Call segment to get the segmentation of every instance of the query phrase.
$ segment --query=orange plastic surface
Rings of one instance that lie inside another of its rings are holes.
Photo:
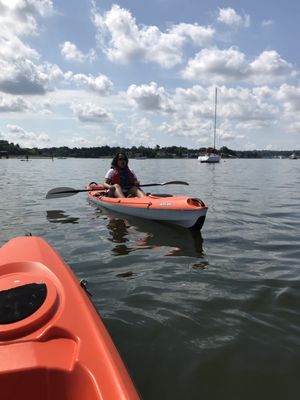
[[[20,321],[8,324],[0,324],[0,399],[11,400],[46,400],[50,399],[65,400],[135,400],[140,398],[120,357],[101,319],[75,275],[55,251],[43,239],[36,237],[24,237],[11,240],[0,249],[0,291],[9,289],[29,283],[45,283],[47,287],[47,297],[39,309],[30,316]]]
[[[187,211],[203,209],[201,210],[206,210],[209,208],[200,200],[185,196],[174,196],[165,198],[157,196],[149,195],[141,198],[135,197],[116,198],[108,197],[105,195],[107,191],[103,185],[102,189],[100,184],[96,186],[88,186],[87,189],[91,188],[91,192],[88,192],[89,196],[96,198],[103,203],[107,203],[137,208],[148,208],[160,210],[176,210]]]

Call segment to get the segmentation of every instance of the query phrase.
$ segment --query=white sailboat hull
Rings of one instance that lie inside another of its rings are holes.
[[[296,154],[294,153],[290,155],[289,158],[290,159],[297,159],[298,158]]]
[[[221,157],[220,155],[216,154],[212,153],[214,154],[208,154],[201,156],[198,157],[198,159],[200,162],[201,163],[218,163],[220,161]]]

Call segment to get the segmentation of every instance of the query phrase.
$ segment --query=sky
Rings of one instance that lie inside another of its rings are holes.
[[[213,145],[214,115],[214,92],[218,89],[216,148],[225,146],[237,150],[300,150],[300,53],[299,48],[300,26],[299,22],[300,4],[298,0],[207,1],[193,0],[124,0],[113,2],[106,0],[0,0],[0,140],[7,140],[23,147],[45,147],[62,146],[75,147],[114,146],[129,147],[182,146],[195,149]]]

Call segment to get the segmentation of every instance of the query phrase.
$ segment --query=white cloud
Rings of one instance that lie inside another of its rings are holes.
[[[4,135],[7,140],[17,143],[21,146],[26,147],[42,147],[51,141],[49,137],[46,133],[38,133],[27,131],[21,127],[17,125],[8,124],[6,127],[8,131]]]
[[[109,135],[103,133],[101,137],[100,135],[95,138],[96,146],[103,146],[107,145],[112,146],[118,146],[120,145],[120,141],[117,140],[115,136],[111,134]]]
[[[31,108],[29,106],[28,104],[25,100],[20,97],[1,96],[1,93],[0,95],[0,112],[16,112],[25,111]]]
[[[0,0],[0,26],[6,33],[9,32],[16,34],[16,35],[33,34],[37,32],[37,19],[40,17],[44,17],[51,14],[53,10],[53,4],[52,0]]]
[[[36,64],[39,59],[39,55],[37,51],[24,42],[23,36],[38,35],[38,19],[51,13],[53,9],[53,4],[51,0],[42,0],[38,1],[30,0],[0,0],[0,24],[1,28],[0,43],[0,67],[1,71],[0,82],[0,90],[7,93],[18,94],[39,94],[44,93],[47,89],[47,85],[54,77],[58,75],[59,67],[48,63],[44,63],[40,65]]]
[[[79,147],[92,147],[93,144],[88,140],[85,138],[79,136],[75,136],[70,139],[70,143],[72,146]]]
[[[223,86],[219,87],[218,96],[219,100],[217,124],[217,134],[219,142],[231,142],[236,139],[243,139],[245,130],[251,132],[261,129],[269,128],[277,123],[279,114],[281,116],[281,108],[275,98],[272,91],[266,97],[266,88],[257,89],[229,88]],[[160,125],[159,129],[167,135],[181,137],[189,137],[204,145],[211,144],[213,129],[214,103],[214,87],[206,88],[197,85],[187,89],[178,88],[172,98],[174,106],[175,112],[166,120]]]
[[[268,150],[276,150],[276,148],[273,144],[269,144],[265,146],[265,149]]]
[[[240,150],[246,150],[250,151],[253,150],[257,150],[257,145],[255,143],[247,142],[242,146],[244,147]]]
[[[117,62],[127,63],[135,59],[137,59],[147,63],[151,62],[156,63],[165,68],[170,68],[182,62],[182,48],[188,39],[199,46],[211,40],[214,34],[214,30],[210,27],[202,27],[196,24],[185,24],[173,25],[170,29],[165,32],[160,31],[157,26],[151,26],[137,25],[136,21],[129,11],[124,9],[117,5],[113,5],[110,11],[106,12],[103,16],[94,9],[93,14],[93,22],[97,29],[97,34],[99,46],[105,53],[109,60]]]
[[[242,27],[249,27],[250,25],[250,16],[245,14],[244,16],[239,15],[233,8],[227,7],[229,8],[219,8],[219,14],[217,19],[218,21],[219,22],[229,26],[231,26],[235,28]]]
[[[221,117],[238,121],[258,121],[263,127],[266,123],[270,125],[275,119],[279,111],[272,99],[265,99],[258,96],[256,92],[251,89],[241,88],[233,89],[235,88],[228,88],[222,87],[219,92],[220,108]]]
[[[228,132],[220,130],[219,129],[218,134],[219,142],[227,142],[232,141],[238,138],[241,138],[241,136],[238,136],[233,133]],[[243,135],[242,137],[244,137]],[[222,127],[221,128],[222,130]]]
[[[82,86],[101,95],[106,95],[110,93],[113,87],[113,84],[109,78],[105,75],[101,74],[96,77],[95,77],[91,75],[79,74],[75,74],[71,72],[69,72],[65,74],[66,79],[76,83],[78,86]]]
[[[276,98],[283,104],[284,110],[288,113],[299,113],[300,111],[300,88],[298,87],[293,86],[285,84],[283,84],[275,93]]]
[[[155,111],[159,112],[168,113],[172,112],[173,110],[172,100],[163,87],[158,87],[157,83],[152,82],[148,85],[140,85],[142,86],[132,85],[127,89],[127,97],[130,103],[136,105],[139,109],[149,111]]]
[[[75,44],[70,42],[71,41],[67,41],[60,45],[61,51],[62,56],[68,61],[83,63],[86,61],[90,61],[91,62],[95,60],[96,56],[95,50],[91,48],[87,54],[82,53],[77,47]]]
[[[300,87],[293,86],[284,84],[277,90],[273,90],[274,97],[282,106],[283,110],[280,116],[280,120],[284,123],[285,130],[289,133],[294,134],[300,134]]]
[[[74,104],[70,107],[74,113],[78,118],[81,122],[102,123],[113,120],[112,119],[112,115],[104,109],[103,108],[91,103],[86,103],[88,104]]]
[[[262,26],[264,27],[268,27],[274,25],[274,21],[272,20],[263,20],[262,22]]]
[[[0,77],[0,90],[6,93],[15,94],[44,94],[49,89],[47,85],[52,82],[62,77],[63,73],[57,65],[46,63],[38,65],[27,59],[17,60],[17,63],[8,63],[10,62],[0,60],[0,66],[3,72]]]
[[[189,116],[188,118],[184,119],[181,118],[180,115],[176,115],[172,121],[168,122],[164,122],[160,125],[159,130],[167,134],[172,136],[185,137],[191,137],[195,138],[203,143],[208,143],[211,133],[211,125],[209,121],[199,119]]]
[[[294,134],[298,134],[299,136],[300,132],[300,121],[298,120],[299,121],[294,121],[289,124],[287,128],[288,128],[288,132]]]
[[[280,55],[275,50],[271,50],[262,52],[250,65],[250,72],[253,83],[273,82],[282,79],[288,79],[295,76],[296,72],[293,70],[293,66],[289,63],[280,57]]]
[[[1,27],[0,44],[0,59],[1,63],[8,63],[13,62],[17,63],[19,61],[27,58],[32,59],[38,59],[39,57],[37,51],[31,48],[23,42],[20,38],[15,35],[14,31],[8,31],[4,28]],[[0,22],[1,24],[1,17]]]
[[[135,114],[129,117],[127,122],[118,124],[116,128],[116,133],[119,138],[119,142],[132,146],[137,146],[135,147],[142,146],[155,146],[155,141],[152,137],[152,133],[154,128],[150,120],[144,117],[139,117],[141,116]]]
[[[242,82],[258,84],[276,82],[279,80],[290,79],[296,75],[292,65],[286,62],[276,51],[272,50],[263,52],[255,59],[251,62],[247,62],[245,54],[232,47],[224,50],[216,49],[204,49],[197,54],[193,59],[190,59],[186,67],[182,72],[183,78],[202,82],[222,83],[235,82]]]
[[[236,81],[243,80],[249,75],[249,67],[245,59],[245,55],[236,49],[230,48],[226,50],[214,49],[204,49],[197,54],[194,58],[189,60],[187,66],[182,73],[183,78],[197,81],[213,81],[221,83],[228,81]]]
[[[211,42],[216,31],[211,27],[204,27],[197,24],[179,23],[181,24],[174,25],[170,28],[169,33],[178,35],[182,37],[190,38],[195,45],[200,46],[209,45]]]

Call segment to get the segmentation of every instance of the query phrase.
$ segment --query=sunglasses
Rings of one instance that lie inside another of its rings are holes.
[[[118,158],[119,161],[126,161],[126,159],[124,158]]]

